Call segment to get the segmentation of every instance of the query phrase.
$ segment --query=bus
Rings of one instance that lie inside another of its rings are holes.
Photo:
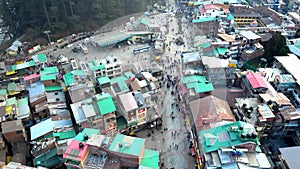
[[[150,50],[150,46],[143,46],[145,47],[138,48],[133,50],[133,54],[135,54],[145,52]]]

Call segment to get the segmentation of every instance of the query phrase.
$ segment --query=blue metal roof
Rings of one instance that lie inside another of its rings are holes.
[[[30,84],[27,88],[27,89],[29,92],[29,97],[31,98],[40,94],[44,92],[45,92],[45,88],[44,84],[40,81],[38,81],[38,82]]]
[[[53,131],[53,123],[51,118],[48,119],[39,123],[35,125],[30,128],[31,138],[31,140],[35,140],[35,139],[40,137],[52,131]]]

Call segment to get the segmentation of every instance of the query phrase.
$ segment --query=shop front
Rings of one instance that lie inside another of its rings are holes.
[[[137,124],[138,126],[142,125],[146,123],[146,118],[147,108],[144,108],[137,110],[137,117],[138,123]]]

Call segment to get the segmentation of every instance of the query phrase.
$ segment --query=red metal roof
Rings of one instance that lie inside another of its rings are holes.
[[[206,4],[208,5],[204,5],[204,9],[206,10],[213,9],[219,10],[224,9],[222,10],[226,13],[230,13],[229,9],[227,8],[225,8],[215,4]]]
[[[30,80],[34,78],[40,77],[40,74],[35,74],[37,73],[33,74],[32,74],[24,77],[24,81],[26,81]]]
[[[256,73],[248,73],[250,74],[246,74],[246,77],[250,83],[253,89],[262,88],[268,88],[268,87],[264,79],[262,78],[260,74]]]
[[[80,142],[84,145],[83,146],[81,149],[79,146],[80,141],[74,140],[72,140],[70,144],[66,150],[63,156],[63,158],[79,161],[81,161],[84,157],[85,154],[86,156],[86,151],[88,150],[88,146],[87,143],[83,142]]]

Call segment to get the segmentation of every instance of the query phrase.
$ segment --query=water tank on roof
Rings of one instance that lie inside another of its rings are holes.
[[[257,134],[256,133],[252,133],[251,137],[253,138],[251,139],[256,139],[257,138]]]
[[[89,138],[87,134],[85,132],[84,136],[84,140],[88,140],[88,138]]]
[[[232,150],[231,154],[234,158],[237,154],[235,150]]]
[[[79,143],[79,148],[83,148],[84,146],[82,142]]]

